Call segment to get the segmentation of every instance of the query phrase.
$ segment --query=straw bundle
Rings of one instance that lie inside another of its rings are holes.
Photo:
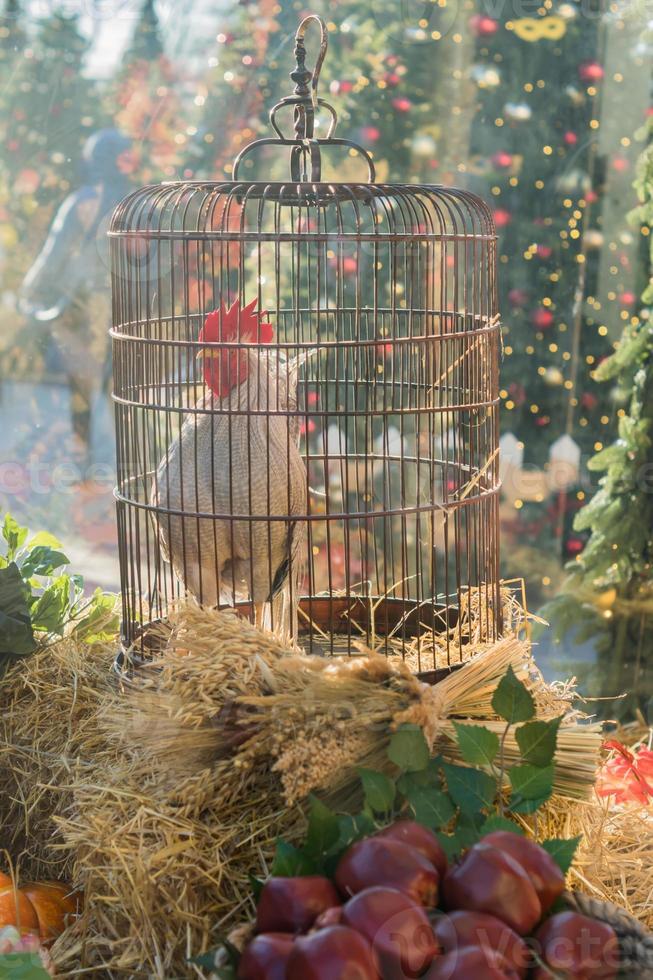
[[[357,767],[384,768],[390,732],[404,721],[420,724],[432,749],[455,761],[457,755],[452,718],[477,719],[504,728],[493,716],[491,701],[496,685],[510,665],[529,687],[537,700],[540,718],[552,717],[569,712],[569,693],[557,693],[545,685],[530,657],[528,645],[512,636],[501,640],[433,687],[421,683],[402,662],[376,655],[333,660],[287,654],[275,638],[268,635],[263,646],[259,632],[228,615],[185,604],[172,616],[166,651],[132,693],[132,704],[117,704],[110,710],[115,725],[117,713],[123,713],[116,727],[139,741],[140,749],[151,757],[153,767],[164,773],[191,771],[233,754],[238,773],[262,766],[280,774],[286,802],[291,806],[316,789],[333,800],[347,797],[358,784]],[[586,796],[593,785],[601,738],[599,725],[579,725],[573,712],[561,730],[555,790],[573,796]],[[251,640],[257,645],[257,654],[242,668],[243,644]],[[518,753],[514,737],[506,742],[508,761]]]

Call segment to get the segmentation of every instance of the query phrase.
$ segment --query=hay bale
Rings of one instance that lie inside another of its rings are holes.
[[[79,772],[91,765],[111,764],[112,750],[97,725],[97,714],[112,685],[111,665],[116,650],[107,646],[91,646],[64,639],[12,665],[0,682],[0,822],[3,828],[3,842],[24,877],[68,878],[71,870],[71,856],[57,849],[61,841],[52,817],[69,810],[73,799],[72,786]]]
[[[571,801],[560,798],[553,798],[530,825],[537,838],[582,836],[577,856],[569,875],[569,886],[592,897],[618,905],[649,929],[653,931],[653,810],[651,806],[630,804],[616,807],[611,802],[593,797],[586,801]]]

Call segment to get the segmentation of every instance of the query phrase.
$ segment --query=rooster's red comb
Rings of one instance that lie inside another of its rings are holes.
[[[249,343],[268,344],[272,342],[274,335],[274,329],[272,324],[262,319],[266,316],[265,312],[258,313],[254,311],[258,300],[255,299],[241,309],[239,300],[234,301],[228,310],[223,301],[219,310],[214,310],[207,315],[198,338],[203,341],[227,342],[231,341]]]

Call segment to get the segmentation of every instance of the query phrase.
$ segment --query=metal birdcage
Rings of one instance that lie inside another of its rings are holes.
[[[204,605],[230,606],[264,626],[290,635],[309,653],[348,653],[360,641],[386,652],[416,651],[420,668],[436,667],[434,635],[455,637],[464,610],[474,607],[478,628],[490,639],[500,631],[498,511],[498,322],[495,279],[496,234],[488,207],[471,193],[439,186],[377,183],[371,154],[348,140],[335,138],[336,112],[317,95],[318,76],[327,48],[326,26],[312,14],[301,22],[295,39],[294,94],[278,103],[269,114],[275,136],[248,144],[235,160],[231,180],[170,182],[136,191],[119,205],[111,222],[114,390],[117,448],[117,512],[122,588],[122,645],[141,654],[148,647],[148,624],[164,620],[171,602],[188,592]],[[247,180],[270,147],[290,154],[290,180]],[[322,179],[324,153],[341,153],[336,166],[349,174],[356,165],[369,171],[365,183]],[[314,72],[306,68],[304,34],[312,21],[321,25],[321,48]],[[292,109],[295,134],[284,137],[278,118]],[[330,117],[325,138],[314,136],[317,115]]]

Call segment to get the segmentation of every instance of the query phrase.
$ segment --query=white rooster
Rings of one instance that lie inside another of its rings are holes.
[[[198,340],[233,345],[201,350],[204,379],[209,391],[189,417],[159,463],[151,493],[156,528],[164,555],[185,587],[201,603],[208,606],[251,599],[257,624],[263,625],[265,606],[284,590],[284,601],[292,594],[294,608],[275,602],[273,620],[281,618],[286,630],[295,625],[305,523],[299,520],[307,511],[307,472],[298,447],[299,427],[296,411],[298,371],[308,353],[286,360],[264,346],[273,340],[273,327],[254,311],[256,300],[241,309],[238,302],[208,314]]]

